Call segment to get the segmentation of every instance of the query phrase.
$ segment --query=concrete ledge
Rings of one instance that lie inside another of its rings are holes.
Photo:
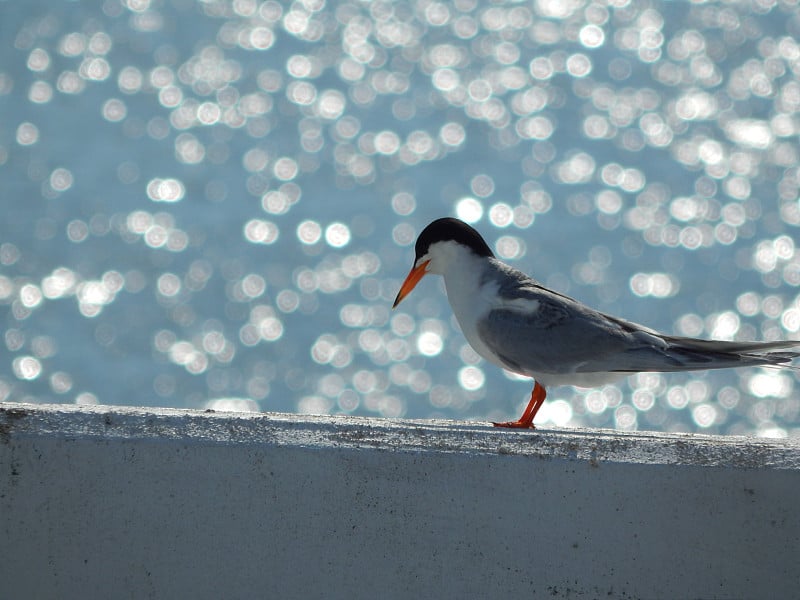
[[[582,430],[504,431],[477,423],[229,413],[0,403],[0,590],[9,598],[127,597],[134,598],[409,598],[553,597],[558,598],[723,598],[792,597],[800,586],[800,441]]]

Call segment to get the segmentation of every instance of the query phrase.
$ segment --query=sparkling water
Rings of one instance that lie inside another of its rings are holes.
[[[602,310],[670,333],[722,339],[800,339],[800,255],[797,251],[800,175],[800,19],[794,2],[644,2],[630,1],[449,2],[192,0],[0,1],[0,304],[4,309],[0,363],[0,400],[501,420],[519,417],[531,384],[481,361],[461,337],[437,278],[427,278],[395,312],[390,305],[412,262],[414,237],[432,219],[453,214],[475,225],[500,257],[558,290]],[[536,423],[780,436],[800,434],[800,394],[793,370],[751,368],[686,374],[643,374],[594,390],[555,388]]]

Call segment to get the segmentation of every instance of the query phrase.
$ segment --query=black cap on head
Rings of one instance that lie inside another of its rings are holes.
[[[432,244],[442,241],[454,241],[471,249],[476,255],[484,257],[494,257],[493,253],[479,233],[469,225],[458,219],[448,217],[438,219],[430,223],[420,234],[416,242],[415,249],[417,259],[425,255]]]

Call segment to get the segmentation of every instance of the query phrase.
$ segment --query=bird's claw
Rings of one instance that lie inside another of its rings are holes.
[[[495,427],[512,428],[523,429],[536,429],[532,422],[525,422],[521,420],[516,421],[500,422],[492,422],[492,425]]]

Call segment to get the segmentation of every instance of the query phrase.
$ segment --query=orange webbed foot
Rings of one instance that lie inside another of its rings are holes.
[[[492,422],[492,426],[499,427],[521,429],[536,429],[532,421],[543,404],[546,397],[546,392],[544,387],[536,381],[532,391],[530,400],[522,416],[517,421],[499,422]]]
[[[492,422],[492,425],[495,427],[512,428],[519,429],[536,429],[532,422],[524,422],[520,420],[515,421],[501,422]]]

